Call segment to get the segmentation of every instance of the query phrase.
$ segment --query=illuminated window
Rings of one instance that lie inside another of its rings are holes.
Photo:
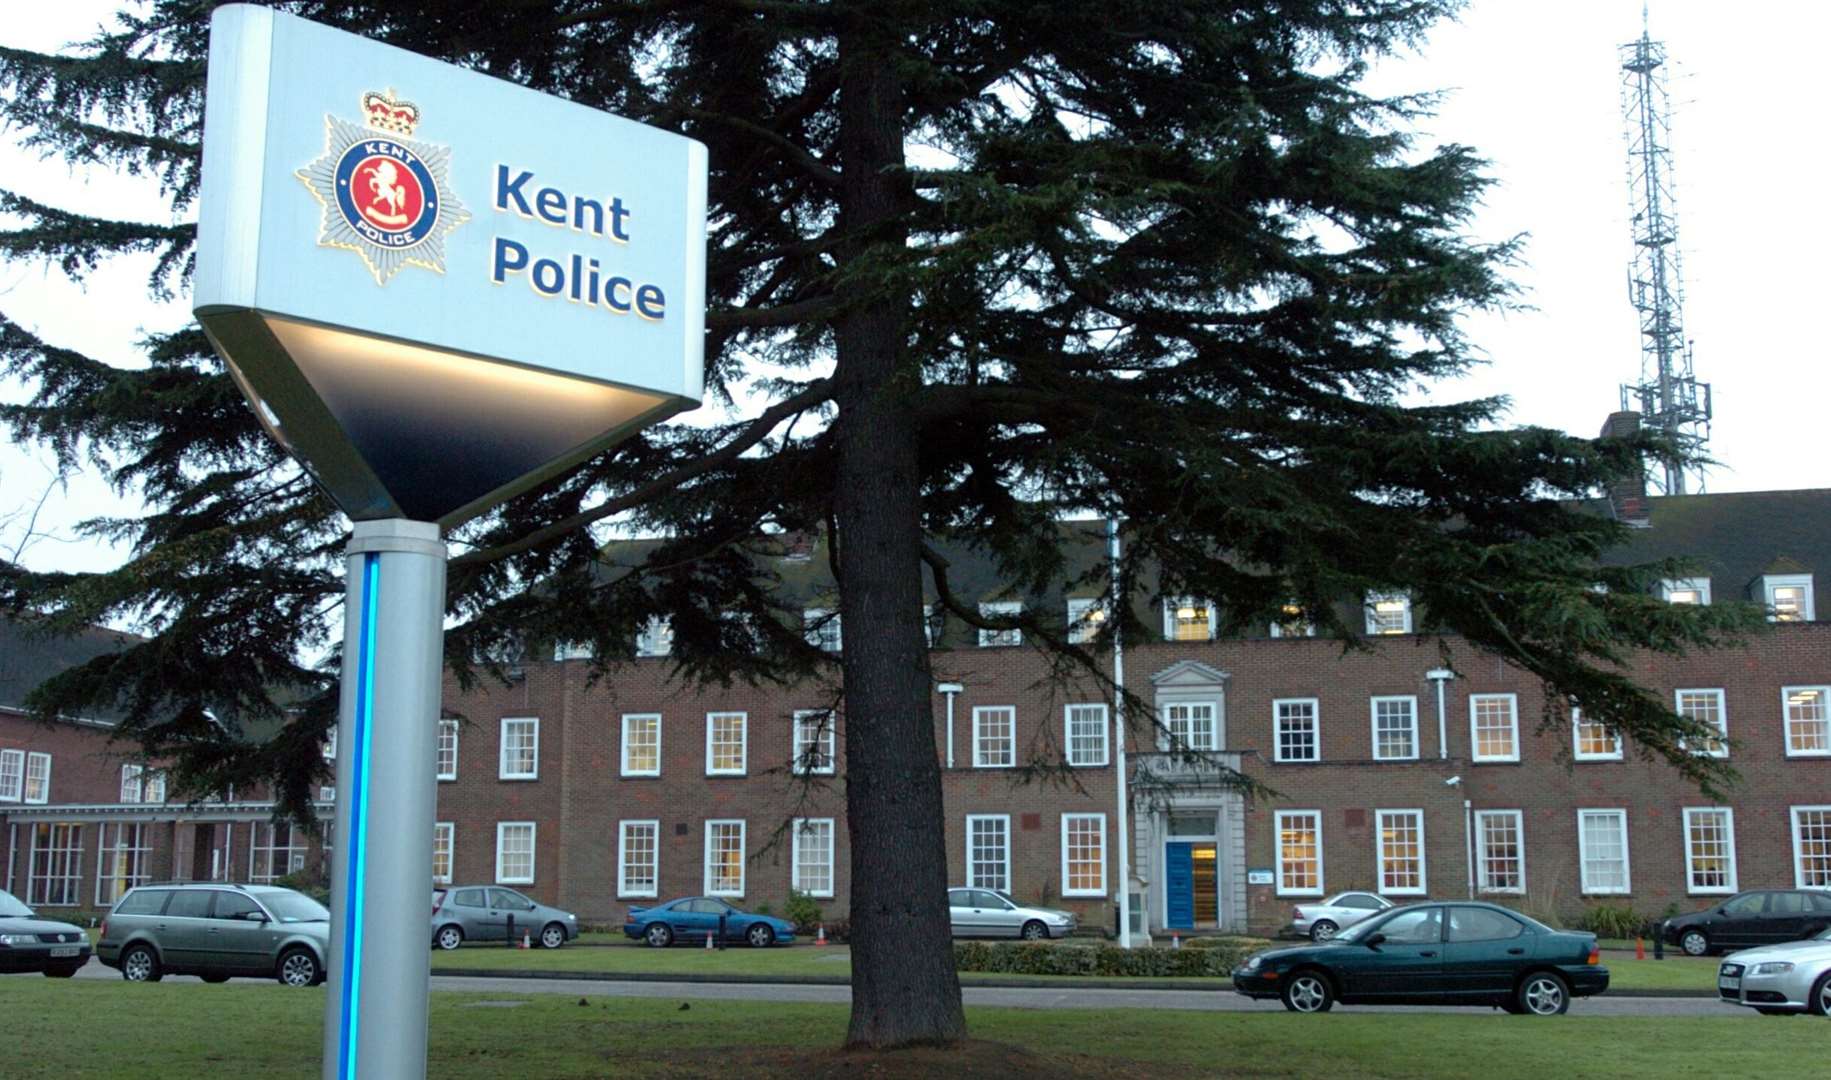
[[[457,770],[459,731],[459,721],[452,719],[443,719],[439,722],[438,735],[437,764],[437,779],[443,781],[454,781],[457,777]]]
[[[436,822],[435,827],[433,848],[432,879],[435,884],[450,884],[453,876],[452,868],[455,834],[455,825],[451,822]]]
[[[794,740],[792,770],[797,775],[833,775],[836,770],[836,722],[831,710],[801,710],[794,714]]]
[[[1063,814],[1061,821],[1062,862],[1061,879],[1064,885],[1062,895],[1100,897],[1105,895],[1105,814]]]
[[[1280,699],[1273,702],[1276,732],[1275,759],[1280,762],[1312,762],[1320,760],[1319,741],[1319,704],[1316,698],[1302,699]]]
[[[501,722],[501,740],[499,770],[499,778],[506,780],[533,780],[538,778],[539,719],[535,718],[504,718]]]
[[[642,714],[624,714],[622,718],[620,774],[624,776],[660,776],[661,714],[646,713]]]
[[[1622,744],[1618,732],[1602,722],[1589,719],[1580,708],[1572,708],[1572,724],[1574,744],[1574,755],[1577,760],[1623,760]]]
[[[1831,805],[1791,807],[1793,846],[1797,888],[1831,889]]]
[[[166,790],[167,782],[164,770],[153,770],[144,777],[144,802],[150,804],[163,804],[166,800]]]
[[[1827,699],[1831,694],[1831,687],[1820,686],[1783,687],[1782,694],[1785,720],[1787,756],[1831,756],[1831,722],[1827,715]]]
[[[1105,704],[1079,704],[1065,706],[1065,741],[1068,765],[1082,767],[1103,766],[1107,764],[1108,744],[1108,712]]]
[[[151,852],[150,830],[141,823],[102,823],[99,827],[100,860],[96,884],[96,903],[100,906],[113,906],[129,890],[150,880]]]
[[[744,775],[747,770],[747,714],[740,712],[707,713],[707,775]]]
[[[1581,891],[1585,894],[1627,894],[1630,890],[1630,883],[1626,814],[1625,810],[1578,810]]]
[[[23,791],[24,802],[30,804],[44,804],[48,802],[51,777],[52,758],[50,754],[39,752],[30,752],[26,754]]]
[[[985,647],[1017,646],[1022,644],[1022,630],[1016,627],[1008,629],[978,629],[978,646]],[[986,602],[978,605],[979,614],[985,619],[1010,619],[1022,616],[1023,606],[1021,602]]]
[[[1709,605],[1711,601],[1710,579],[1706,578],[1694,578],[1690,579],[1670,579],[1661,582],[1661,595],[1667,602],[1677,604]]]
[[[1166,598],[1163,602],[1163,633],[1166,640],[1179,641],[1206,641],[1214,638],[1215,608],[1211,603],[1188,597]]]
[[[808,644],[824,651],[836,654],[842,652],[841,618],[839,612],[829,609],[814,608],[804,610],[803,615],[804,636]]]
[[[1766,606],[1770,609],[1769,620],[1780,622],[1809,622],[1815,620],[1815,601],[1812,575],[1768,575],[1763,578],[1763,589]]]
[[[1067,600],[1067,636],[1070,643],[1085,644],[1094,641],[1107,619],[1107,613],[1101,598],[1081,598]]]
[[[1371,635],[1394,635],[1407,634],[1412,631],[1412,615],[1410,598],[1403,593],[1368,594],[1365,602],[1366,620],[1366,632]]]
[[[1415,696],[1385,696],[1371,698],[1373,755],[1376,761],[1416,760],[1419,755],[1417,704]]]
[[[1376,814],[1378,835],[1377,850],[1379,892],[1391,895],[1423,895],[1426,891],[1424,836],[1424,824],[1421,810],[1377,810]]]
[[[1005,768],[1015,766],[1015,708],[1002,707],[974,707],[973,714],[974,765],[977,768]]]
[[[1688,892],[1695,894],[1735,894],[1737,887],[1733,818],[1733,811],[1726,807],[1687,807],[1684,811],[1687,881]]]
[[[1277,893],[1281,895],[1321,895],[1323,890],[1321,824],[1320,811],[1302,810],[1298,811],[1276,811],[1275,818],[1278,842]]]
[[[497,884],[533,884],[535,880],[535,856],[536,822],[499,822],[497,828],[496,862],[495,879]]]
[[[1728,758],[1726,705],[1723,689],[1681,689],[1676,691],[1676,712],[1720,733],[1715,737],[1707,737],[1689,748],[1695,755]],[[1688,741],[1680,744],[1689,746]]]
[[[704,891],[708,896],[743,896],[745,889],[745,842],[746,822],[740,819],[708,820],[705,825],[705,860]]]
[[[1515,762],[1520,760],[1519,750],[1516,694],[1488,694],[1484,695],[1470,695],[1469,701],[1473,760],[1477,762]]]
[[[658,820],[633,820],[620,822],[618,852],[619,878],[618,897],[656,897],[658,893],[658,846],[659,824]]]
[[[1010,819],[1008,815],[967,815],[967,883],[969,887],[1008,891],[1010,887]]]
[[[1280,619],[1271,624],[1269,630],[1270,636],[1274,638],[1299,637],[1310,637],[1315,635],[1315,626],[1306,618],[1302,607],[1295,603],[1288,603],[1282,606]]]
[[[1169,703],[1163,706],[1163,722],[1169,736],[1169,743],[1163,748],[1174,750],[1212,751],[1220,749],[1215,704],[1208,702]]]
[[[1478,884],[1481,891],[1496,893],[1523,893],[1525,880],[1523,866],[1523,817],[1520,811],[1513,810],[1491,811],[1475,812],[1476,855],[1478,870]]]
[[[791,856],[792,874],[791,889],[819,899],[834,897],[833,870],[834,823],[832,818],[813,819],[797,818],[792,821],[792,851]]]

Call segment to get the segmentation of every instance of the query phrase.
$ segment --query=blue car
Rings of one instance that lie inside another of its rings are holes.
[[[622,930],[630,939],[646,941],[652,947],[663,948],[675,943],[702,944],[710,934],[715,941],[742,942],[756,948],[793,943],[795,926],[788,921],[768,915],[743,912],[720,899],[709,897],[687,897],[649,908],[630,907]]]

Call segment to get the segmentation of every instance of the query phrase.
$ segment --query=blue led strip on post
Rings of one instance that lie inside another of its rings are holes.
[[[352,763],[351,822],[343,946],[343,971],[341,1013],[340,1078],[356,1080],[364,898],[366,885],[366,845],[371,733],[373,717],[376,646],[375,609],[379,594],[380,553],[365,553],[363,565],[356,701],[352,747],[354,758]]]

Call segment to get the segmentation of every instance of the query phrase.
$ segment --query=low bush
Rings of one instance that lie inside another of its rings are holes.
[[[1629,904],[1596,903],[1585,908],[1575,921],[1577,927],[1603,938],[1627,939],[1652,936],[1657,922],[1656,918],[1638,913]]]
[[[797,933],[813,934],[822,921],[822,908],[812,897],[803,892],[792,890],[784,907],[784,916],[795,925]]]
[[[1195,938],[1182,949],[1160,947],[1125,949],[1109,944],[1091,945],[1001,942],[955,942],[956,969],[962,972],[1103,977],[1227,977],[1243,958],[1269,945],[1267,941],[1248,938]]]

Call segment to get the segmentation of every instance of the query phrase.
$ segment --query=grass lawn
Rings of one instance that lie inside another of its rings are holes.
[[[443,1080],[679,1077],[773,1080],[839,1077],[1052,1080],[1214,1076],[1452,1079],[1479,1069],[1485,1080],[1550,1076],[1666,1080],[1690,1077],[1819,1075],[1823,1062],[1823,1023],[1731,1017],[1643,1018],[1570,1017],[1548,1020],[1474,1011],[1464,1015],[1289,1015],[1107,1010],[1093,1023],[1085,1011],[968,1009],[974,1042],[964,1048],[880,1056],[838,1054],[847,1014],[842,1006],[788,1004],[661,1000],[436,993],[432,1000],[430,1074]],[[11,1031],[31,1034],[1,1057],[8,1080],[76,1080],[117,1077],[147,1080],[256,1075],[273,1080],[315,1079],[325,992],[256,984],[64,982],[18,977],[0,980],[0,1014]],[[482,1001],[522,1001],[517,1007],[478,1007]]]
[[[845,946],[794,945],[761,950],[735,947],[720,951],[680,946],[662,950],[628,942],[600,947],[567,947],[557,950],[524,950],[495,946],[468,946],[452,952],[433,951],[432,970],[537,971],[719,976],[813,975],[843,977],[850,974],[849,951]],[[1670,957],[1663,961],[1640,960],[1606,953],[1602,961],[1611,971],[1611,992],[1684,989],[1713,993],[1717,960]],[[1068,983],[1079,981],[1077,976],[996,976],[967,972],[960,975],[963,983],[993,979],[1043,979]],[[1158,980],[1197,986],[1214,985],[1218,981],[1202,977]]]

